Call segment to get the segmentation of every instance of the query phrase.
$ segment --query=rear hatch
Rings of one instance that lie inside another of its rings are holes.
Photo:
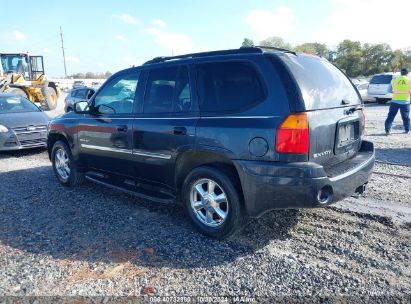
[[[362,102],[357,90],[348,78],[337,68],[325,59],[314,56],[302,54],[285,54],[282,58],[294,77],[301,92],[303,106],[301,108],[307,113],[309,128],[309,161],[323,165],[325,167],[329,167],[353,157],[359,151],[361,144],[361,137],[364,125],[364,118],[362,108]]]
[[[388,93],[390,93],[390,89],[391,83],[393,76],[390,74],[380,74],[372,77],[368,89],[368,94],[371,95],[384,95]]]

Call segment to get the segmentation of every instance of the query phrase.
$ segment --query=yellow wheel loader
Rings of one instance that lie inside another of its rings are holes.
[[[40,104],[44,110],[54,110],[61,95],[61,93],[57,83],[47,80],[44,70],[43,56],[34,56],[27,53],[0,53],[0,58],[1,62],[0,69],[0,92],[15,94],[23,96],[30,100],[31,102]]]

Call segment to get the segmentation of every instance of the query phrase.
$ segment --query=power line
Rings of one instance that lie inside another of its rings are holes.
[[[61,45],[63,57],[64,66],[65,76],[67,79],[67,75],[66,60],[65,55],[64,44],[63,37],[62,28],[60,25],[60,29]]]

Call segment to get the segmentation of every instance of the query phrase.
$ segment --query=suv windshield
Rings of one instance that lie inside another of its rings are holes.
[[[13,113],[35,112],[39,112],[40,111],[38,107],[28,100],[22,97],[18,96],[0,96],[0,114]]]
[[[328,108],[339,107],[344,105],[342,101],[348,101],[350,105],[360,104],[361,100],[349,79],[337,68],[332,64],[326,60],[318,57],[300,54],[296,56],[287,54],[281,57],[293,74],[300,88],[305,104],[306,110],[314,110]]]
[[[376,75],[371,79],[370,84],[390,84],[392,79],[392,75]]]

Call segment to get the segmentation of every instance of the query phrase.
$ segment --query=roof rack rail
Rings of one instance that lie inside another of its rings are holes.
[[[144,63],[144,65],[149,64],[157,63],[166,61],[179,59],[194,58],[204,57],[211,56],[219,55],[242,54],[246,54],[248,53],[253,54],[263,53],[263,51],[258,47],[242,47],[238,49],[236,49],[213,51],[196,53],[184,54],[185,55],[170,56],[156,57]]]
[[[254,48],[264,49],[275,50],[284,52],[289,53],[296,55],[297,55],[295,51],[290,50],[282,48],[277,47],[263,46],[254,46]]]

